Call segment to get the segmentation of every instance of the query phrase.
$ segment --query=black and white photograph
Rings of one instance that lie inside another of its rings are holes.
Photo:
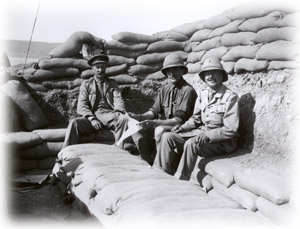
[[[228,1],[166,0],[87,0],[83,1],[59,0],[5,0],[0,2],[0,82],[1,120],[0,124],[1,186],[1,220],[7,228],[30,227],[89,228],[117,229],[128,228],[187,229],[212,228],[297,228],[299,217],[299,175],[300,109],[299,102],[300,80],[299,44],[300,8],[295,1],[252,1],[232,0]]]

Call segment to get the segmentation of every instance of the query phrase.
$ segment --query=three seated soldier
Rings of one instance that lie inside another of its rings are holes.
[[[168,55],[164,61],[162,71],[168,78],[168,84],[161,88],[152,107],[146,112],[142,114],[126,113],[124,101],[117,84],[106,77],[105,72],[109,57],[103,52],[92,57],[88,61],[94,71],[94,76],[81,84],[78,102],[77,111],[82,117],[71,120],[68,126],[63,147],[74,144],[78,144],[81,136],[106,128],[113,131],[116,143],[128,128],[128,121],[130,117],[139,121],[142,129],[129,138],[129,148],[128,143],[119,145],[124,149],[136,148],[142,158],[154,167],[161,169],[167,173],[176,176],[181,179],[189,180],[198,157],[209,157],[228,154],[234,151],[237,146],[239,115],[238,96],[222,83],[229,79],[218,58],[208,57],[204,62],[199,76],[206,86],[197,95],[194,89],[184,81],[183,75],[187,73],[187,68],[184,64],[183,59],[175,53]]]

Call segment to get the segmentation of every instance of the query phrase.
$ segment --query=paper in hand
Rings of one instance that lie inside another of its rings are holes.
[[[127,129],[116,143],[117,146],[121,146],[119,145],[127,138],[131,136],[143,128],[139,125],[137,124],[141,123],[135,119],[134,119],[130,117],[128,119],[128,129]]]

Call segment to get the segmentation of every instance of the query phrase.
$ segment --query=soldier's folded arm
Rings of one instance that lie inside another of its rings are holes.
[[[206,131],[206,136],[210,139],[210,143],[218,142],[234,138],[238,135],[239,121],[240,123],[239,114],[239,105],[238,103],[239,99],[237,95],[233,94],[233,95],[229,97],[227,104],[226,102],[226,107],[223,119],[223,125],[222,127]]]

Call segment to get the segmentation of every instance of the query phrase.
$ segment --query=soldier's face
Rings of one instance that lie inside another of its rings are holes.
[[[181,80],[182,78],[182,74],[183,76],[184,70],[180,67],[173,67],[175,68],[166,69],[166,74],[170,83],[175,84]]]
[[[96,75],[101,76],[105,75],[106,63],[97,63],[93,65],[92,68],[94,71]]]
[[[220,71],[213,70],[211,71],[207,71],[203,73],[204,75],[204,80],[207,86],[215,90],[219,88],[222,84],[223,80],[223,73]]]

